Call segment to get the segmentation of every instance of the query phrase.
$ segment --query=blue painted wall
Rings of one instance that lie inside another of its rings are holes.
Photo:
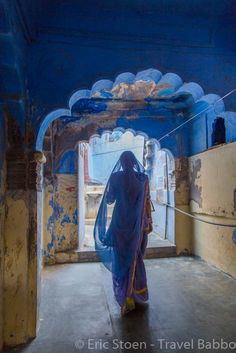
[[[55,171],[56,174],[76,174],[77,172],[76,168],[77,162],[76,164],[77,156],[76,151],[74,150],[69,150],[65,151],[60,159],[57,167]]]
[[[137,2],[129,1],[118,2],[114,1],[86,1],[79,2],[74,0],[63,2],[54,0],[49,2],[44,0],[38,26],[38,36],[30,51],[28,66],[30,98],[35,110],[35,115],[39,120],[47,113],[56,108],[65,106],[68,99],[73,91],[84,88],[90,88],[95,81],[105,78],[113,80],[118,73],[128,71],[135,72],[152,66],[163,72],[176,72],[186,81],[197,81],[207,92],[212,92],[222,95],[234,86],[236,81],[236,72],[235,68],[236,54],[234,45],[235,31],[234,23],[236,14],[235,9],[236,5],[234,1],[223,0],[205,1],[201,0],[185,1],[141,1]],[[227,99],[228,109],[236,109],[234,97]],[[41,76],[35,77],[36,71]]]
[[[222,95],[234,87],[236,82],[235,64],[236,60],[235,39],[236,4],[234,0],[194,0],[190,1],[178,0],[157,1],[153,0],[125,1],[103,0],[96,2],[89,0],[85,1],[37,0],[33,2],[29,0],[1,0],[1,31],[0,40],[4,50],[0,56],[1,98],[24,132],[26,120],[34,126],[39,126],[46,114],[54,109],[68,106],[68,99],[74,91],[84,88],[91,88],[95,81],[106,78],[113,80],[121,72],[130,71],[135,73],[149,67],[157,68],[163,72],[177,72],[186,82],[191,81],[198,82],[204,89],[206,93],[211,92]],[[205,127],[197,121],[189,132],[196,136],[196,144],[190,153],[195,153],[205,147],[207,138],[204,132]],[[235,95],[226,99],[226,110],[236,110]],[[229,124],[235,126],[232,119]],[[123,118],[124,125],[128,125]]]
[[[3,165],[5,158],[6,144],[5,127],[5,121],[2,113],[0,110],[0,183],[2,182],[1,178],[1,174],[3,166]]]
[[[37,8],[36,3],[33,6],[33,2],[29,0],[12,0],[14,1],[0,0],[0,44],[1,48],[0,55],[0,103],[4,104],[4,105],[11,115],[17,122],[22,134],[25,132],[27,113],[27,86],[28,82],[27,75],[27,58],[35,34],[34,25],[35,17],[34,15]]]

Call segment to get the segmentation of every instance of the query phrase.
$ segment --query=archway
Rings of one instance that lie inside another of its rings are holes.
[[[178,75],[171,73],[163,75],[157,70],[149,69],[134,75],[130,73],[125,73],[118,76],[114,82],[107,80],[102,80],[95,83],[91,90],[81,90],[74,93],[69,100],[69,109],[59,109],[48,114],[37,130],[36,150],[42,151],[44,136],[48,127],[51,123],[60,119],[68,129],[76,122],[78,127],[75,138],[71,141],[72,150],[75,150],[76,143],[80,140],[86,140],[92,135],[108,129],[112,130],[117,127],[126,129],[130,128],[136,131],[143,131],[152,139],[158,140],[172,129],[184,121],[193,113],[199,113],[200,118],[206,120],[205,127],[209,125],[218,113],[229,114],[224,109],[223,101],[218,101],[219,96],[212,94],[205,95],[201,87],[195,83],[184,83]],[[167,159],[166,165],[175,166],[177,197],[178,206],[188,210],[186,179],[186,157],[193,152],[206,148],[209,135],[203,130],[204,138],[189,146],[188,130],[182,129],[181,131],[162,142],[162,151],[171,151],[172,155],[166,153]],[[177,227],[176,232],[178,253],[190,251],[183,234],[184,230]],[[55,234],[52,234],[49,246],[53,245]],[[61,151],[61,157],[66,158],[67,151]],[[191,128],[198,129],[199,120]],[[175,216],[174,211],[168,210],[165,212],[172,212],[171,218]],[[54,217],[58,209],[53,209]],[[200,114],[203,108],[205,113]],[[162,177],[165,177],[164,168]],[[164,196],[171,198],[170,194]],[[168,186],[173,185],[168,181]],[[166,175],[172,174],[167,171]]]
[[[87,142],[83,141],[78,143],[78,216],[78,251],[92,252],[94,250],[93,229],[101,198],[104,191],[107,180],[113,168],[121,153],[126,150],[131,150],[139,161],[143,164],[149,177],[151,198],[153,206],[153,232],[149,237],[148,248],[168,247],[175,244],[175,219],[173,210],[162,203],[168,203],[175,207],[175,167],[174,158],[170,151],[161,149],[159,143],[154,139],[149,139],[147,135],[140,132],[136,133],[132,130],[127,130],[119,128],[112,131],[105,131],[101,135],[92,135]],[[109,210],[111,216],[113,208],[111,206]],[[156,256],[153,251],[152,256]]]
[[[141,71],[136,74],[126,72],[118,75],[114,81],[103,79],[95,82],[91,89],[82,89],[73,93],[69,99],[68,108],[57,109],[49,113],[42,121],[38,120],[38,125],[35,127],[37,135],[35,146],[36,151],[42,151],[44,136],[49,125],[55,120],[62,117],[66,117],[72,119],[83,114],[97,114],[105,112],[134,110],[135,105],[140,112],[143,107],[145,111],[148,107],[150,113],[152,108],[160,109],[165,108],[171,111],[180,111],[188,109],[190,113],[193,112],[199,112],[208,106],[207,114],[210,120],[220,113],[224,113],[225,109],[224,103],[217,94],[210,93],[205,95],[201,86],[194,82],[184,83],[180,76],[174,73],[170,73],[162,74],[159,70],[151,68],[146,70]]]

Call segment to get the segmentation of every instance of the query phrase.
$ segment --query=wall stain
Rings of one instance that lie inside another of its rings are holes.
[[[184,157],[179,157],[181,158],[176,159],[175,171],[176,183],[176,189],[180,188],[184,183],[184,185],[187,183],[188,179],[188,170],[189,166],[188,162],[188,158]]]
[[[233,198],[234,206],[234,212],[236,212],[236,187],[234,190],[234,200]]]
[[[192,169],[190,181],[190,199],[195,201],[199,206],[201,209],[202,205],[202,198],[201,193],[202,191],[202,187],[197,185],[197,179],[199,178],[199,174],[198,174],[201,170],[201,160],[199,159],[193,162]]]

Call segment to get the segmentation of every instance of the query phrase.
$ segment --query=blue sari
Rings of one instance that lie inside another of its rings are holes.
[[[135,302],[141,303],[148,300],[148,293],[145,268],[143,260],[147,242],[147,235],[151,230],[151,222],[149,188],[148,177],[144,172],[144,168],[137,160],[132,152],[126,151],[121,156],[114,168],[108,181],[100,206],[94,228],[95,248],[102,262],[112,273],[114,293],[117,301],[121,307],[122,315],[135,308]],[[114,203],[110,224],[109,225],[108,206]]]

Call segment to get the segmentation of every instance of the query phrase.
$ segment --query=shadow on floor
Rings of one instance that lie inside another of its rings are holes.
[[[236,342],[235,349],[210,348],[209,344],[213,345],[213,339],[216,343],[222,340],[227,344],[236,340],[236,281],[223,273],[192,257],[180,257],[160,259],[146,260],[146,266],[150,298],[149,304],[138,306],[137,310],[121,319],[120,310],[113,296],[111,278],[110,274],[100,263],[66,264],[47,267],[43,272],[42,297],[40,315],[40,328],[37,338],[26,346],[13,349],[10,352],[33,353],[41,353],[110,352],[180,352],[212,352],[236,352]]]

